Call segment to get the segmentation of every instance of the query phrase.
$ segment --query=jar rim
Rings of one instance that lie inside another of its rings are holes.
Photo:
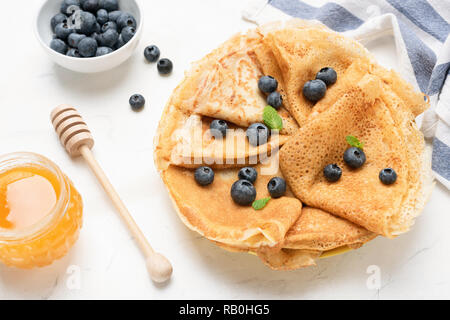
[[[20,166],[33,165],[42,167],[51,171],[55,176],[60,184],[59,193],[57,196],[57,201],[51,210],[42,218],[33,224],[25,228],[18,230],[11,230],[0,228],[0,243],[9,243],[34,239],[42,236],[48,232],[51,226],[57,223],[61,220],[68,208],[70,196],[70,189],[69,184],[65,176],[57,165],[49,159],[39,154],[31,152],[16,152],[3,155],[0,156],[0,173]]]

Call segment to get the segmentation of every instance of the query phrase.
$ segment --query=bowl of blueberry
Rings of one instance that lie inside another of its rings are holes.
[[[102,72],[114,68],[128,59],[136,48],[141,37],[143,21],[138,1],[132,0],[48,0],[43,3],[36,20],[36,34],[42,46],[54,62],[67,69],[78,72],[87,73]]]

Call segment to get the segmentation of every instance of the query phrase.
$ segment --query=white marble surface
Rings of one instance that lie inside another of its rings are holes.
[[[25,271],[0,266],[0,299],[107,299],[111,298],[160,299],[194,299],[198,298],[249,299],[359,298],[366,299],[389,298],[450,298],[450,192],[438,184],[425,210],[411,232],[394,240],[378,239],[351,253],[319,261],[318,267],[288,272],[271,271],[252,255],[230,253],[218,248],[184,227],[176,215],[153,164],[152,141],[162,109],[171,91],[181,79],[190,61],[201,57],[234,33],[252,26],[239,18],[244,1],[236,0],[176,0],[142,1],[146,20],[144,36],[137,52],[127,63],[112,71],[96,75],[83,75],[69,72],[51,63],[34,38],[32,27],[35,10],[23,10],[22,1],[3,2],[3,12],[11,12],[0,19],[0,28],[3,32],[0,54],[0,130],[1,152],[32,151],[45,155],[55,161],[74,182],[85,201],[84,224],[80,239],[68,256],[50,266],[39,270]],[[96,181],[81,160],[72,161],[60,145],[49,122],[49,111],[60,103],[68,103],[78,107],[93,131],[96,142],[95,153],[139,224],[154,246],[170,258],[175,268],[172,280],[164,286],[155,286],[149,279],[141,255]],[[169,57],[175,64],[173,75],[160,78],[154,64],[145,64],[142,53],[145,45],[158,44],[164,57]],[[392,39],[386,38],[369,46],[383,64],[396,67]],[[146,109],[140,113],[133,113],[128,106],[129,95],[141,92],[147,99]],[[381,289],[367,289],[367,267],[377,265],[381,272]]]

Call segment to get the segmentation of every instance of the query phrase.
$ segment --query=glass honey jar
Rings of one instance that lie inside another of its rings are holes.
[[[83,203],[80,195],[66,175],[52,161],[38,154],[22,152],[0,156],[0,262],[10,266],[27,269],[46,266],[65,255],[77,240],[82,224]]]

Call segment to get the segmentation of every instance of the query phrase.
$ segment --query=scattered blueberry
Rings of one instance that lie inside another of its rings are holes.
[[[259,79],[258,84],[258,86],[261,91],[266,93],[270,93],[274,92],[277,88],[278,87],[278,83],[276,79],[275,79],[271,76],[263,76]]]
[[[136,20],[135,19],[131,14],[127,13],[122,13],[117,19],[116,21],[119,28],[120,29],[122,29],[128,27],[136,28],[137,26]]]
[[[270,135],[270,132],[267,126],[261,123],[255,123],[251,125],[247,129],[246,133],[247,139],[248,137],[249,143],[253,146],[257,146],[266,144]]]
[[[97,21],[100,25],[104,25],[105,23],[109,21],[109,17],[108,13],[105,9],[101,9],[97,11]]]
[[[61,5],[61,13],[68,15],[70,15],[74,13],[75,11],[80,10],[80,1],[78,0],[63,0],[62,4]]]
[[[133,110],[137,111],[143,108],[145,104],[145,98],[141,95],[139,94],[135,94],[131,96],[129,100],[129,103]]]
[[[97,40],[100,46],[108,47],[112,48],[117,42],[119,38],[119,35],[116,30],[112,29],[108,29],[107,31],[101,34],[97,37]]]
[[[303,94],[305,98],[312,102],[316,102],[323,98],[324,97],[326,92],[326,87],[327,89],[325,82],[321,80],[313,80],[306,82],[303,88]]]
[[[87,1],[83,1],[82,8],[83,10],[88,11],[94,13],[98,11],[99,9],[99,0],[85,0]]]
[[[157,68],[160,74],[166,75],[172,72],[173,66],[172,62],[168,59],[166,58],[162,58],[164,59],[160,59],[157,64]]]
[[[116,11],[109,12],[108,16],[110,21],[112,21],[117,23],[117,19],[123,14],[123,12],[118,10]]]
[[[325,178],[330,182],[335,182],[339,180],[341,178],[342,174],[342,169],[336,164],[330,164],[326,166],[323,171]]]
[[[214,180],[214,172],[211,168],[206,166],[203,166],[196,169],[194,175],[196,181],[199,185],[203,186],[210,185]]]
[[[250,182],[246,180],[239,180],[234,183],[233,184],[231,188],[231,196],[234,202],[238,204],[238,205],[247,206],[252,204],[256,197],[256,190],[251,182]]]
[[[57,52],[65,55],[68,49],[68,47],[64,41],[60,39],[53,39],[50,44],[50,48]]]
[[[73,48],[71,48],[67,51],[66,55],[70,57],[73,57],[80,58],[81,56],[78,50],[79,49]]]
[[[158,47],[155,45],[149,45],[151,46],[147,46],[144,51],[144,55],[147,61],[150,62],[155,62],[159,59],[160,55],[160,51]]]
[[[114,51],[113,50],[113,49],[109,47],[98,47],[96,53],[95,57],[96,56],[101,56],[106,55]]]
[[[117,10],[119,9],[119,5],[117,0],[100,0],[99,3],[100,8],[107,10],[108,12]]]
[[[60,24],[61,23],[67,23],[67,17],[66,15],[62,13],[59,13],[52,17],[51,21],[51,25],[53,32],[55,29],[56,25]]]
[[[123,41],[126,43],[131,40],[131,39],[135,34],[136,31],[135,28],[131,27],[126,27],[122,29],[121,34]]]
[[[390,168],[384,168],[386,169],[382,169],[379,174],[379,178],[382,183],[386,185],[390,185],[396,182],[397,178],[397,175],[394,169]]]
[[[278,110],[281,106],[282,104],[282,97],[280,93],[276,91],[274,91],[268,95],[267,100],[268,105],[269,105]]]
[[[269,192],[272,198],[279,198],[285,194],[286,192],[286,182],[283,178],[279,177],[273,177],[269,182],[267,186]]]
[[[112,21],[109,21],[104,24],[103,24],[101,28],[101,32],[105,32],[110,29],[116,30],[117,32],[117,25],[116,23]]]
[[[75,32],[72,28],[71,30],[67,24],[68,23],[59,23],[55,28],[55,33],[56,37],[62,40],[66,40],[70,34]]]
[[[212,135],[213,136],[217,139],[221,139],[225,137],[228,129],[228,125],[226,121],[219,119],[215,119],[217,120],[213,120],[210,125],[210,131]]]
[[[360,167],[365,163],[366,159],[365,153],[364,153],[362,149],[354,147],[351,147],[346,150],[343,157],[344,160],[347,165],[355,169]]]
[[[252,167],[245,167],[239,170],[238,177],[240,180],[246,180],[252,183],[253,183],[256,181],[257,177],[257,170]]]
[[[326,68],[322,68],[318,73],[317,72],[316,79],[321,80],[328,86],[332,85],[333,84],[337,81],[337,74],[335,70],[333,68],[329,67],[324,67]]]
[[[91,57],[95,56],[97,51],[98,45],[96,40],[90,37],[86,37],[81,40],[78,45],[78,50],[81,56],[86,57]]]

